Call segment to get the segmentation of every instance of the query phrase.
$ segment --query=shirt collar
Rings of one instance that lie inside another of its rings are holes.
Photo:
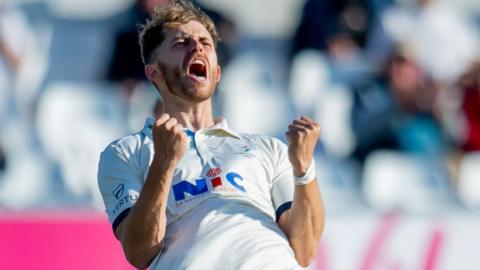
[[[208,136],[223,137],[229,137],[227,136],[233,137],[240,140],[240,135],[229,127],[226,119],[222,118],[217,118],[215,125],[209,128],[201,129],[196,132],[200,132]],[[153,124],[155,120],[151,117],[148,117],[145,122],[144,127],[141,132],[146,136],[152,139],[152,130]],[[190,129],[184,129],[187,133],[187,131],[192,132]]]
[[[199,130],[202,132],[206,135],[212,136],[225,137],[229,136],[238,139],[240,139],[240,135],[229,127],[226,119],[224,118],[216,118],[215,120],[216,124],[213,126],[209,128]]]

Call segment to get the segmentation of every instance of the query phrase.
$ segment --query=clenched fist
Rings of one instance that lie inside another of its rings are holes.
[[[152,129],[153,140],[155,153],[155,157],[160,159],[165,162],[170,163],[170,165],[175,165],[182,157],[185,151],[187,138],[185,133],[181,124],[179,124],[176,118],[171,117],[167,114],[163,114],[154,122]]]
[[[320,135],[320,125],[308,117],[303,116],[295,120],[288,126],[288,130],[285,134],[288,142],[288,155],[294,171],[294,175],[299,177],[304,176],[311,163],[316,144]]]

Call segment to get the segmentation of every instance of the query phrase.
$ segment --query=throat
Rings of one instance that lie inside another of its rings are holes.
[[[209,99],[203,102],[194,104],[178,100],[175,102],[169,102],[167,99],[165,102],[165,113],[167,113],[172,117],[176,118],[179,123],[185,128],[192,129],[190,130],[196,131],[204,128],[208,128],[214,125],[211,102]]]

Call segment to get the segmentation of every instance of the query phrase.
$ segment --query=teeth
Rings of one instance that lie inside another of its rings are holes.
[[[198,59],[195,60],[191,63],[196,64],[198,64],[205,65],[205,64],[202,60]]]
[[[193,77],[200,81],[205,81],[206,78],[204,76],[192,75],[192,77]]]

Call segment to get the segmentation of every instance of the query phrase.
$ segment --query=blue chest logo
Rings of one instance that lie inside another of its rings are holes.
[[[175,200],[176,202],[181,201],[186,199],[186,195],[187,193],[193,196],[197,196],[205,194],[215,189],[219,189],[223,187],[225,183],[225,180],[236,190],[238,190],[242,192],[246,192],[245,188],[241,185],[240,181],[243,181],[243,177],[237,173],[233,172],[230,172],[225,175],[225,179],[223,179],[219,176],[220,172],[221,172],[220,168],[215,168],[207,171],[207,177],[196,179],[194,184],[188,181],[184,180],[172,186]]]

